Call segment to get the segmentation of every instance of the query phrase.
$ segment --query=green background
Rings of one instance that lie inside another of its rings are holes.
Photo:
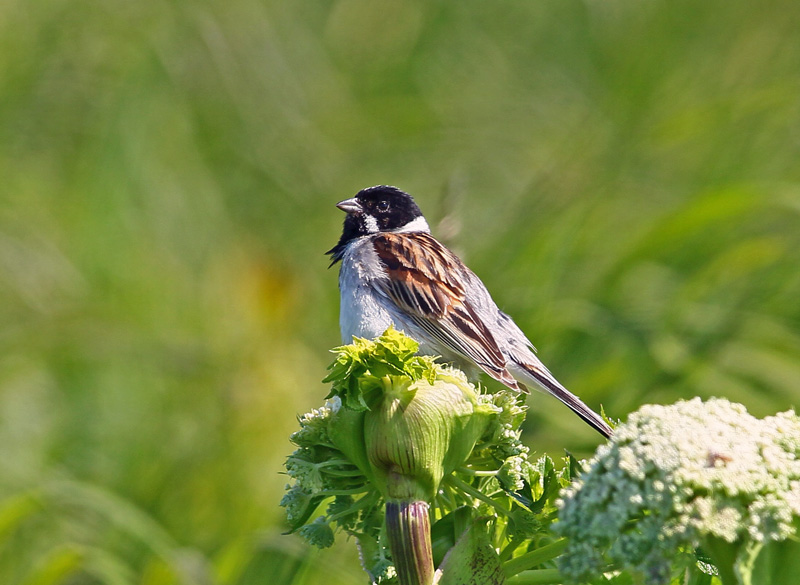
[[[285,531],[279,501],[287,478],[279,474],[298,415],[322,403],[328,350],[339,343],[336,276],[323,253],[337,241],[343,217],[333,204],[372,184],[394,184],[414,194],[438,236],[460,254],[530,337],[555,375],[590,404],[620,418],[643,403],[716,395],[742,402],[758,417],[791,407],[800,395],[800,5],[794,0],[767,2],[590,0],[421,2],[368,0],[308,1],[1,0],[0,5],[0,583],[11,585],[362,583],[353,543],[341,539],[331,550],[316,552]],[[599,438],[554,400],[534,394],[524,440],[537,453],[590,455]]]

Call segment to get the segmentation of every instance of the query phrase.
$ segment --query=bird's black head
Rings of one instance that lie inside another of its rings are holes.
[[[390,231],[420,231],[429,232],[429,228],[419,208],[410,195],[395,187],[389,186],[376,186],[361,190],[354,198],[338,202],[337,207],[347,213],[341,238],[335,247],[327,253],[333,256],[332,264],[341,259],[347,243],[356,238],[374,233]]]

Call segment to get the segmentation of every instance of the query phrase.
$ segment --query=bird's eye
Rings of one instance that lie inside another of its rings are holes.
[[[390,206],[388,201],[386,200],[379,200],[376,206],[378,211],[383,212],[389,211],[388,210]]]

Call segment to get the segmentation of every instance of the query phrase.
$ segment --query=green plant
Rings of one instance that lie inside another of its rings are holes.
[[[566,490],[555,529],[570,540],[559,566],[564,574],[578,581],[591,578],[610,565],[636,571],[651,585],[670,583],[678,570],[696,565],[696,549],[713,562],[723,584],[775,583],[768,568],[757,562],[762,550],[796,536],[800,505],[800,419],[791,411],[760,419],[751,416],[743,406],[720,398],[704,402],[697,398],[667,406],[647,405],[631,415],[627,422],[617,428],[610,442],[600,447],[577,483]]]
[[[551,561],[564,546],[548,529],[555,516],[555,497],[561,487],[568,484],[574,467],[568,464],[558,471],[548,456],[531,462],[528,449],[518,440],[526,409],[518,396],[507,390],[481,395],[460,371],[436,363],[433,358],[416,355],[419,344],[392,328],[375,341],[356,339],[353,344],[335,349],[337,357],[326,380],[334,385],[326,405],[299,418],[301,429],[291,436],[298,448],[287,460],[286,469],[293,481],[282,501],[292,528],[317,547],[330,546],[338,529],[358,539],[363,565],[374,583],[399,582],[404,585],[430,585],[437,569],[440,583],[458,583],[466,566],[480,582],[498,583],[519,572]]]
[[[343,531],[357,539],[363,564],[373,583],[420,585],[463,583],[610,583],[754,585],[786,583],[788,561],[781,556],[799,557],[793,547],[800,513],[800,419],[792,411],[758,420],[742,406],[722,399],[681,401],[671,406],[648,405],[633,413],[585,466],[568,456],[558,472],[547,455],[533,463],[519,437],[526,410],[519,397],[505,389],[493,394],[479,392],[462,373],[417,354],[418,343],[391,328],[375,341],[356,339],[352,345],[340,347],[327,379],[333,386],[325,406],[300,417],[301,429],[291,436],[298,448],[288,459],[285,466],[293,482],[283,500],[291,528],[317,547],[331,546],[336,531]]]

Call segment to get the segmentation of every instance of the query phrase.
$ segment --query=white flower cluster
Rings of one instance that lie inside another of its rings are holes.
[[[298,421],[301,428],[290,436],[290,440],[295,444],[301,447],[311,447],[318,444],[322,444],[330,442],[327,436],[327,427],[330,417],[340,409],[341,405],[341,400],[338,396],[334,396],[326,401],[325,405],[321,408],[315,409],[298,417]]]
[[[502,461],[497,478],[505,489],[513,491],[523,490],[525,480],[529,478],[534,469],[528,458],[530,453],[529,448],[520,441],[522,430],[521,426],[525,418],[527,408],[518,395],[509,390],[502,389],[494,394],[483,394],[478,398],[483,404],[493,407],[497,415],[490,427],[491,436],[488,445],[495,459]],[[480,452],[482,448],[478,447],[476,451]]]
[[[800,515],[800,419],[791,411],[760,420],[748,414],[744,406],[721,399],[702,401],[697,398],[668,406],[648,405],[631,415],[628,422],[617,428],[610,442],[600,447],[588,465],[588,471],[564,493],[556,529],[571,541],[559,567],[565,575],[578,580],[600,573],[608,561],[642,572],[648,583],[669,583],[670,568],[680,550],[693,550],[703,537],[715,537],[728,542],[782,540],[793,533],[793,517]]]

